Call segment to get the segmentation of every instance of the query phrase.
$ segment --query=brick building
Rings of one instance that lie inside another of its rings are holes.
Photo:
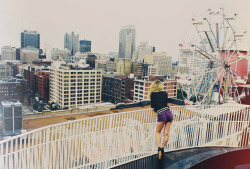
[[[157,79],[163,79],[164,88],[163,90],[167,92],[169,98],[177,98],[177,81],[175,80],[168,80],[166,79],[162,76],[150,76],[146,78],[142,80],[142,79],[135,80],[134,83],[134,96],[133,101],[137,102],[139,101],[148,100],[148,96],[151,84]]]
[[[39,71],[37,74],[38,81],[37,79],[38,85],[38,94],[40,95],[43,102],[48,102],[49,100],[49,88],[50,72],[48,71]]]
[[[42,89],[39,91],[43,91],[41,94],[40,92],[41,96],[43,92],[43,97],[48,98],[48,95],[45,94],[49,92],[50,91],[45,91],[47,85],[47,90],[49,89],[48,86],[48,77],[46,74],[46,73],[44,74],[45,77],[38,78],[40,74],[42,77],[43,75],[42,73],[38,74],[38,72],[42,72],[46,72],[50,70],[48,69],[37,66],[28,66],[23,69],[23,78],[25,79],[26,85],[26,94],[24,104],[27,105],[31,105],[35,103],[35,97],[37,93],[38,95],[38,90],[39,86],[38,85],[38,81],[40,78],[41,84],[40,82],[40,87],[44,89],[44,92]],[[46,99],[47,101],[49,100],[47,99]],[[47,84],[46,82],[47,80]]]
[[[25,91],[25,81],[21,79],[16,79],[12,78],[14,79],[0,80],[0,102],[5,101],[3,100],[15,99],[21,102],[25,101],[24,100],[24,96],[26,92]]]
[[[129,78],[126,76],[119,76],[111,75],[109,76],[103,76],[103,90],[102,95],[103,101],[108,101],[116,104],[122,102],[123,102],[127,99],[131,99],[132,101],[131,94],[131,90],[135,89],[134,88],[134,85],[133,78]]]

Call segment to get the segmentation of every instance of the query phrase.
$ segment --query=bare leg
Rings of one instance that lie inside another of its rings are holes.
[[[161,131],[164,126],[164,123],[162,122],[157,122],[156,129],[156,135],[157,147],[160,147],[161,145],[161,134],[160,136]]]
[[[166,145],[169,139],[169,132],[171,125],[173,121],[171,122],[167,122],[164,128],[164,136],[163,143],[161,147],[162,148],[164,148]]]

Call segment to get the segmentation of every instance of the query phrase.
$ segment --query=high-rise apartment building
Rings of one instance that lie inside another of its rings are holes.
[[[2,57],[1,55],[1,60],[16,60],[16,49],[15,47],[7,46],[3,46],[1,49],[1,53]]]
[[[102,70],[92,70],[88,67],[81,66],[80,64],[76,65],[64,65],[62,64],[57,66],[52,66],[50,76],[50,100],[57,103],[61,109],[66,109],[70,107],[77,107],[82,106],[88,104],[92,104],[101,103]]]
[[[25,48],[29,46],[35,48],[40,49],[40,34],[36,31],[24,30],[24,32],[21,32],[21,48]]]
[[[71,51],[71,55],[73,55],[77,52],[79,51],[79,34],[75,34],[74,32],[71,32],[71,34],[66,33],[64,37],[64,48],[66,48]]]
[[[134,25],[126,25],[128,26],[123,26],[120,31],[119,38],[119,58],[133,59],[132,58],[133,54],[135,50],[135,46],[136,30]]]
[[[80,40],[79,45],[80,43],[79,52],[83,53],[86,52],[91,52],[91,41],[85,40]]]

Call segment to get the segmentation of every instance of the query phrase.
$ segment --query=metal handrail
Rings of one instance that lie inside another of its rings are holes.
[[[37,129],[0,141],[0,169],[11,168],[9,169],[20,168],[30,169],[37,168],[46,168],[56,169],[77,168],[95,166],[95,168],[108,168],[118,164],[149,155],[156,152],[155,134],[156,116],[152,109],[141,110],[111,114],[81,119],[47,126]],[[174,122],[171,127],[170,132],[170,138],[166,147],[167,151],[173,151],[185,148],[207,146],[228,146],[233,147],[250,146],[250,140],[248,136],[250,133],[250,110],[248,106],[219,106],[174,106],[170,108],[174,116]]]

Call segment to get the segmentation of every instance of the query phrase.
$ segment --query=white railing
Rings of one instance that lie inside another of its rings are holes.
[[[113,114],[77,120],[48,126],[38,129],[1,141],[0,142],[0,169],[45,169],[92,168],[108,168],[118,164],[151,154],[156,153],[155,133],[156,115],[151,109]],[[172,151],[189,147],[212,146],[228,146],[232,147],[245,146],[250,146],[250,117],[249,108],[245,106],[214,106],[210,107],[184,106],[170,107],[175,117],[175,119],[170,131],[170,140],[166,147],[167,151]]]

